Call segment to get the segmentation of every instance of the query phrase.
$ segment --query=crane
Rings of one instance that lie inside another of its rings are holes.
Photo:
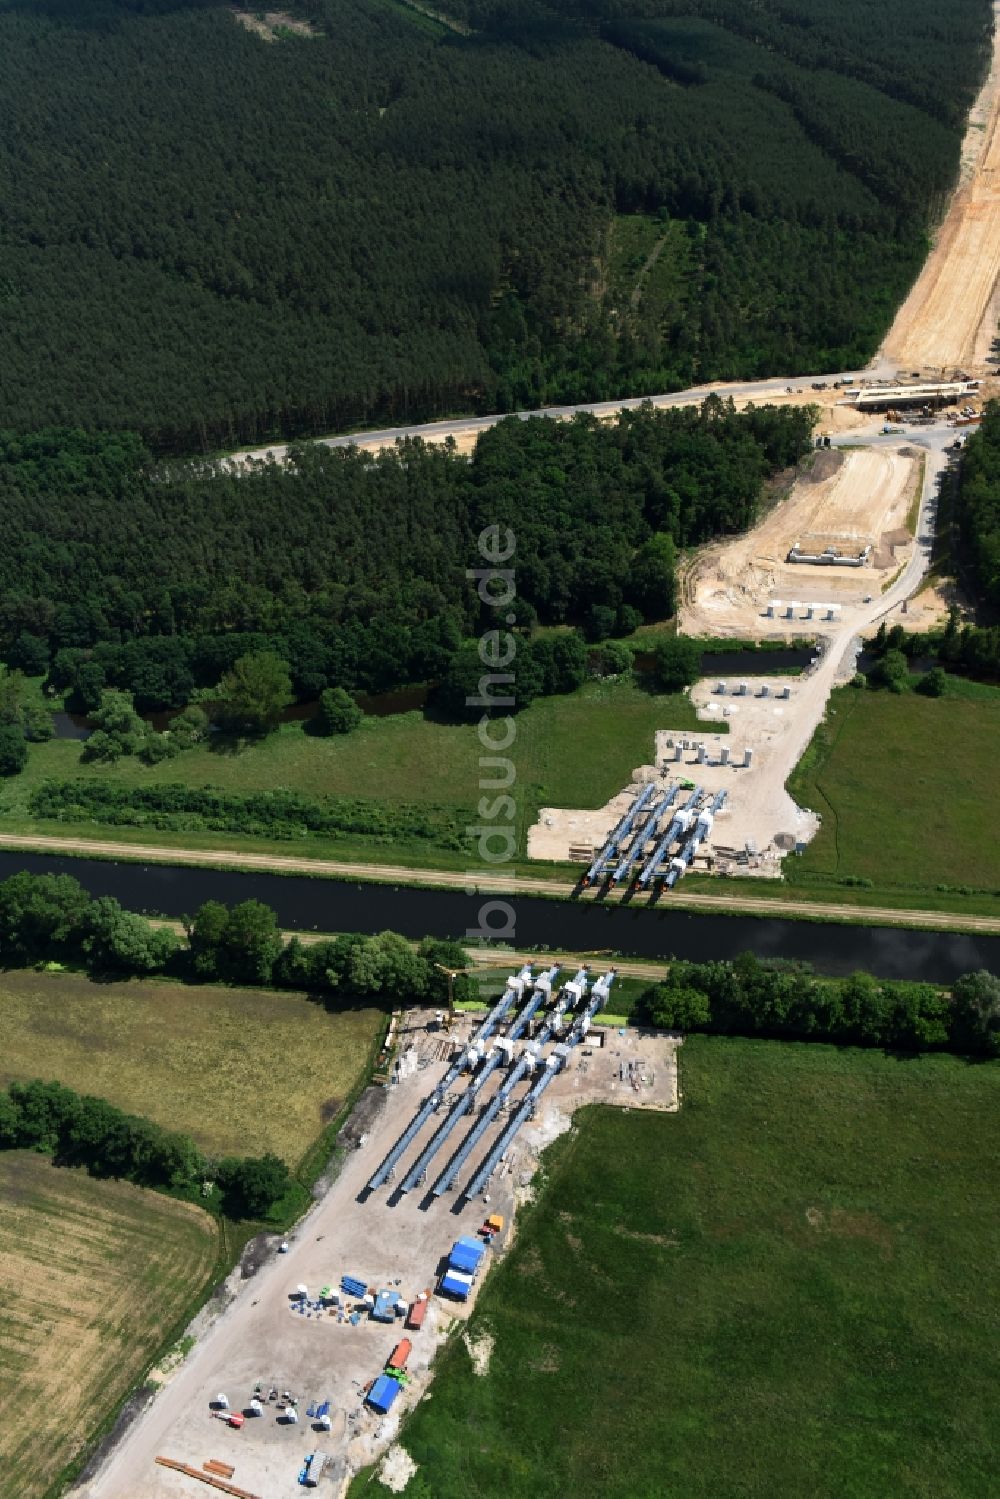
[[[446,1032],[450,1033],[455,1017],[453,988],[454,981],[461,969],[454,971],[435,961],[433,966],[446,975],[447,981],[448,1008],[445,1026]]]

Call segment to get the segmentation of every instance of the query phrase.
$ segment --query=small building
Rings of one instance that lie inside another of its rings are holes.
[[[419,1330],[422,1326],[425,1319],[429,1303],[427,1296],[423,1294],[411,1304],[406,1320],[405,1325],[409,1330]]]
[[[466,1300],[471,1292],[473,1281],[473,1276],[466,1272],[450,1268],[442,1278],[440,1285],[441,1292],[460,1300]]]
[[[379,1291],[371,1311],[371,1315],[374,1320],[387,1323],[394,1321],[396,1304],[396,1295],[394,1291],[387,1289]]]
[[[304,1486],[317,1487],[325,1469],[327,1461],[327,1455],[317,1450],[307,1460],[305,1475],[303,1480]]]
[[[376,1379],[367,1397],[367,1403],[374,1409],[384,1414],[388,1412],[400,1391],[400,1385],[394,1378],[383,1374]]]
[[[485,1253],[485,1246],[477,1239],[470,1236],[465,1236],[456,1240],[449,1257],[449,1269],[475,1274]]]
[[[386,1368],[394,1370],[405,1370],[408,1359],[412,1352],[412,1342],[404,1337],[395,1347],[387,1362]]]

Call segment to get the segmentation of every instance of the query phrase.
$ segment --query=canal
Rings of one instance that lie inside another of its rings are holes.
[[[1000,973],[1000,937],[742,916],[704,915],[671,907],[668,896],[658,908],[564,902],[519,896],[512,903],[517,921],[511,944],[589,953],[607,950],[642,958],[728,959],[748,949],[761,957],[808,961],[817,971],[836,977],[863,969],[880,977],[949,982],[965,971],[982,968]],[[231,905],[253,897],[274,908],[282,928],[294,930],[377,932],[389,928],[409,937],[460,937],[479,928],[479,911],[490,896],[468,896],[461,892],[177,866],[54,857],[20,852],[0,854],[0,880],[19,871],[72,874],[93,896],[112,895],[128,908],[174,918],[193,914],[204,901],[214,899]]]

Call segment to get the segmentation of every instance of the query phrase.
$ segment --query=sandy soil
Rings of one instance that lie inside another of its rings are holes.
[[[301,1281],[313,1291],[347,1272],[383,1286],[398,1282],[406,1299],[435,1282],[443,1258],[457,1235],[475,1232],[483,1218],[483,1201],[467,1204],[458,1214],[450,1197],[423,1209],[419,1191],[397,1201],[380,1193],[363,1201],[365,1181],[444,1070],[441,1033],[429,1028],[432,1012],[413,1011],[405,1017],[403,1044],[417,1048],[420,1064],[385,1094],[372,1089],[362,1102],[366,1116],[357,1126],[362,1147],[349,1152],[340,1176],[291,1237],[289,1254],[273,1257],[249,1279],[93,1479],[79,1491],[93,1499],[159,1499],[204,1493],[193,1479],[153,1465],[158,1452],[198,1466],[210,1455],[235,1464],[234,1483],[267,1499],[290,1499],[299,1493],[297,1476],[305,1454],[319,1447],[335,1461],[335,1476],[375,1460],[397,1441],[401,1410],[426,1394],[432,1355],[454,1322],[466,1322],[472,1308],[432,1298],[424,1329],[412,1334],[411,1381],[389,1416],[382,1419],[362,1406],[360,1386],[379,1372],[402,1330],[364,1320],[355,1328],[330,1316],[308,1318],[291,1311],[290,1294]],[[545,1095],[539,1115],[520,1135],[490,1185],[490,1210],[504,1213],[508,1225],[490,1254],[501,1257],[509,1243],[516,1191],[529,1183],[541,1147],[568,1126],[575,1108],[594,1101],[673,1111],[678,1107],[677,1037],[631,1030],[624,1034],[598,1027]],[[279,1421],[274,1404],[236,1432],[213,1417],[209,1403],[222,1391],[236,1410],[247,1401],[257,1379],[299,1395],[302,1418],[293,1426]],[[330,1434],[315,1434],[304,1414],[308,1400],[329,1397],[339,1420]],[[434,1118],[410,1148],[413,1158],[441,1121]],[[625,1060],[637,1062],[635,1083],[620,1076]],[[392,1461],[393,1472],[406,1467],[405,1455]],[[459,1040],[474,1024],[460,1021]]]
[[[698,682],[690,694],[704,723],[727,724],[728,733],[696,735],[662,726],[648,764],[635,769],[632,788],[597,813],[544,807],[527,843],[530,857],[565,860],[573,843],[598,848],[642,782],[658,775],[665,783],[679,772],[711,793],[724,788],[730,793],[713,831],[714,868],[780,877],[782,857],[799,841],[808,841],[819,830],[819,817],[796,804],[784,787],[824,715],[831,690],[853,677],[861,637],[908,600],[929,565],[931,538],[929,515],[945,456],[940,449],[908,450],[904,440],[896,445],[820,452],[811,473],[752,532],[703,551],[684,581],[680,624],[684,633],[760,637],[809,632],[817,635],[818,653],[811,668],[799,678],[753,678],[751,694],[737,695],[732,680],[720,692],[718,675]],[[819,548],[831,541],[853,550],[870,543],[877,547],[876,566],[844,569],[788,564],[783,560],[794,540]],[[708,763],[698,763],[696,750],[688,749],[678,764],[671,754],[675,738],[702,742]],[[919,489],[917,537],[911,540],[904,523]],[[775,601],[794,606],[792,619],[766,617]],[[752,766],[743,764],[745,749],[753,750]],[[722,764],[722,746],[730,749],[730,763]],[[839,606],[829,619],[823,604]],[[734,861],[746,853],[750,866]]]
[[[981,369],[987,360],[1000,317],[1000,61],[1000,31],[994,32],[994,56],[990,74],[972,111],[964,143],[961,185],[954,197],[929,258],[895,320],[881,351],[882,359],[904,368],[930,368],[944,371]],[[995,16],[1000,15],[1000,3],[994,5]]]
[[[679,626],[682,634],[777,638],[814,629],[801,607],[793,620],[763,618],[770,602],[859,604],[867,594],[876,594],[904,557],[896,553],[919,478],[919,459],[888,448],[851,451],[831,450],[817,453],[812,472],[797,480],[790,494],[748,533],[702,549],[683,578]],[[807,551],[821,551],[830,543],[852,554],[872,545],[872,564],[859,569],[816,567],[786,562],[788,552],[797,541]]]
[[[247,29],[270,43],[280,39],[277,33],[280,28],[302,36],[312,36],[317,33],[311,24],[286,12],[273,10],[260,12],[232,6],[232,11],[236,20]]]

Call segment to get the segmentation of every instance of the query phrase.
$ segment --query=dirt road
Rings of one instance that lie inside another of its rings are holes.
[[[236,1465],[235,1483],[263,1499],[290,1499],[301,1492],[297,1477],[306,1453],[319,1449],[358,1468],[391,1442],[399,1425],[398,1409],[426,1395],[431,1357],[454,1321],[463,1322],[472,1308],[433,1297],[422,1331],[411,1334],[410,1384],[389,1418],[381,1418],[361,1406],[361,1385],[379,1372],[401,1333],[401,1324],[382,1325],[366,1318],[355,1327],[328,1314],[298,1315],[294,1288],[303,1283],[313,1297],[326,1282],[336,1287],[345,1272],[379,1287],[397,1285],[406,1302],[436,1282],[440,1264],[458,1235],[475,1233],[485,1214],[480,1198],[462,1204],[456,1193],[426,1202],[424,1192],[365,1194],[366,1181],[445,1070],[440,1032],[427,1028],[433,1012],[413,1011],[403,1018],[400,1080],[386,1092],[370,1089],[351,1124],[359,1147],[348,1152],[338,1179],[290,1236],[287,1255],[267,1254],[253,1278],[240,1284],[230,1305],[200,1337],[184,1363],[81,1491],[89,1499],[171,1499],[205,1492],[196,1481],[154,1465],[158,1452],[198,1467],[210,1455]],[[505,1163],[491,1177],[488,1210],[511,1220],[517,1186],[534,1168],[538,1150],[567,1127],[575,1108],[592,1101],[673,1112],[678,1107],[677,1040],[669,1035],[631,1032],[587,1057],[576,1054],[545,1095],[537,1116],[518,1136]],[[257,1380],[299,1396],[302,1423],[284,1423],[273,1403],[237,1433],[213,1417],[209,1403],[225,1392],[234,1411],[246,1405]],[[306,1418],[308,1402],[328,1398],[341,1427],[319,1434]],[[638,1060],[649,1084],[637,1092],[618,1082],[620,1056]],[[411,1163],[441,1124],[440,1115],[426,1122],[403,1159]],[[472,1020],[455,1037],[467,1042]],[[487,1146],[470,1159],[470,1174]],[[506,1247],[503,1237],[490,1256]]]
[[[354,879],[364,882],[414,885],[463,890],[473,894],[532,895],[566,899],[577,889],[573,883],[523,875],[505,876],[476,871],[474,886],[467,883],[464,875],[425,868],[315,859],[298,856],[263,855],[233,850],[189,849],[78,838],[0,833],[0,848],[17,848],[45,853],[111,858],[131,861],[255,870]],[[912,926],[928,930],[965,931],[1000,935],[1000,919],[912,909],[898,909],[811,901],[803,899],[757,898],[735,893],[711,895],[680,890],[670,892],[670,905],[683,909],[780,917],[787,916],[861,924]]]
[[[1000,27],[994,31],[994,55],[990,74],[970,115],[963,154],[966,176],[953,198],[933,248],[922,271],[897,316],[881,350],[882,360],[895,366],[945,370],[981,368],[989,356],[1000,316]],[[1000,17],[1000,3],[994,3],[994,17]]]

